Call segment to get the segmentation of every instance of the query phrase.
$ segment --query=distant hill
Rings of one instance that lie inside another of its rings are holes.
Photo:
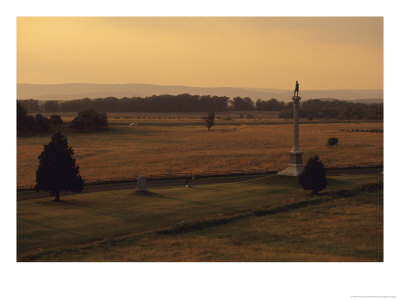
[[[49,100],[70,100],[84,98],[103,98],[111,96],[119,98],[126,97],[141,97],[164,94],[176,95],[186,93],[194,95],[208,95],[225,96],[232,98],[239,96],[242,97],[249,97],[255,101],[259,98],[266,100],[274,97],[280,101],[290,101],[293,91],[290,90],[259,88],[203,87],[172,86],[168,86],[145,84],[101,84],[79,83],[72,83],[70,84],[17,84],[17,98],[21,100],[26,99]],[[383,100],[383,90],[378,90],[374,89],[368,90],[358,90],[354,89],[342,90],[300,90],[300,95],[305,100],[312,98],[324,98],[346,100],[365,103],[381,103]]]

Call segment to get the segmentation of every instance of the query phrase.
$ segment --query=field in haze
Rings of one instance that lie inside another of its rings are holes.
[[[52,198],[41,198],[17,202],[17,261],[383,261],[383,195],[381,174],[332,176],[328,178],[328,188],[315,197],[300,187],[296,178],[272,175],[252,176],[242,182],[195,185],[191,188],[177,187],[152,187],[149,194],[137,194],[131,189],[62,196],[62,201],[58,203],[52,202]],[[373,189],[359,189],[363,186],[377,187]]]
[[[293,127],[290,121],[276,118],[276,113],[243,112],[243,119],[238,112],[217,114],[216,125],[209,132],[201,122],[202,113],[185,114],[181,113],[173,114],[139,113],[109,114],[110,128],[104,132],[92,133],[74,133],[65,125],[57,128],[68,137],[69,144],[74,150],[81,174],[87,182],[99,179],[115,177],[162,174],[178,172],[194,172],[250,169],[267,170],[279,170],[285,168],[288,162],[288,155],[293,143]],[[303,152],[304,161],[314,154],[318,154],[327,167],[383,165],[383,134],[370,132],[351,132],[350,129],[368,130],[383,129],[383,122],[355,122],[331,123],[301,120],[306,124],[300,124],[300,147]],[[24,137],[17,139],[17,186],[28,186],[35,183],[35,174],[38,164],[37,158],[43,149],[43,145],[48,143],[51,137],[50,133],[42,136]],[[329,137],[339,137],[339,145],[334,147],[325,146]],[[64,120],[70,121],[77,113],[62,114]],[[133,122],[140,124],[139,126],[127,126]]]

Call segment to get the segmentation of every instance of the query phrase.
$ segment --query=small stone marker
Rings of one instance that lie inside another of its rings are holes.
[[[136,192],[143,193],[147,192],[147,181],[145,176],[139,176],[137,179],[137,181]]]

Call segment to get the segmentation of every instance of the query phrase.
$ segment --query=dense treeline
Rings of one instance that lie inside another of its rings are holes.
[[[320,119],[335,119],[358,120],[383,120],[383,104],[366,104],[335,100],[331,101],[324,101],[317,99],[311,99],[300,103],[299,111],[299,118],[307,118],[311,120],[315,118]],[[293,114],[293,103],[288,103],[287,107],[279,112],[279,118],[292,118]]]
[[[23,135],[37,133],[41,133],[48,132],[52,124],[53,125],[59,125],[63,122],[60,116],[56,115],[52,115],[49,119],[45,117],[40,114],[36,114],[35,118],[34,116],[28,115],[26,111],[20,103],[21,102],[17,102],[17,135]]]
[[[236,97],[230,100],[228,97],[210,96],[204,96],[185,94],[179,95],[156,95],[148,97],[117,98],[113,97],[93,99],[88,98],[68,101],[57,101],[53,100],[41,102],[32,99],[19,101],[26,111],[30,113],[45,112],[75,112],[90,109],[94,109],[99,112],[204,112],[243,111],[275,111],[279,112],[279,117],[284,118],[291,118],[292,114],[292,102],[285,103],[272,98],[269,100],[258,99],[255,103],[249,97]],[[335,100],[331,101],[324,101],[317,99],[301,100],[299,114],[303,118],[358,119],[383,119],[383,104],[365,104],[346,101]]]
[[[49,132],[51,126],[57,126],[63,124],[62,118],[58,115],[51,115],[49,119],[40,114],[36,114],[36,116],[29,115],[20,103],[22,101],[17,101],[17,135],[21,136],[33,134],[39,134]],[[99,130],[106,128],[108,125],[108,121],[106,113],[97,113],[94,109],[90,108],[85,110],[80,111],[76,117],[70,122],[69,127],[78,131]]]
[[[117,98],[113,97],[93,99],[83,99],[67,101],[47,101],[41,104],[36,100],[26,100],[20,101],[22,106],[29,112],[36,112],[40,111],[47,112],[74,112],[92,108],[99,112],[191,112],[196,111],[201,112],[216,111],[214,112],[227,111],[229,97],[207,96],[201,96],[195,95],[183,94],[178,96],[168,95],[163,95],[147,97]]]

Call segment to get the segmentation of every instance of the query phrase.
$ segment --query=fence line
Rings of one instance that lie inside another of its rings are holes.
[[[170,172],[155,174],[145,175],[148,180],[171,179],[177,179],[189,177],[206,177],[225,176],[265,174],[279,172],[276,170],[265,169],[255,168],[250,169],[244,169],[222,170],[208,170],[192,172]],[[87,181],[85,179],[85,185],[96,185],[116,183],[131,182],[136,182],[137,177],[128,177],[125,176],[121,177],[97,178],[97,180]],[[338,164],[334,167],[325,168],[328,170],[343,169],[353,168],[355,169],[370,168],[382,168],[384,165],[373,165],[366,163],[358,163],[356,166],[355,164],[341,165]],[[17,191],[34,191],[34,185],[28,185],[26,186],[17,186]],[[277,169],[283,170],[287,165]]]

